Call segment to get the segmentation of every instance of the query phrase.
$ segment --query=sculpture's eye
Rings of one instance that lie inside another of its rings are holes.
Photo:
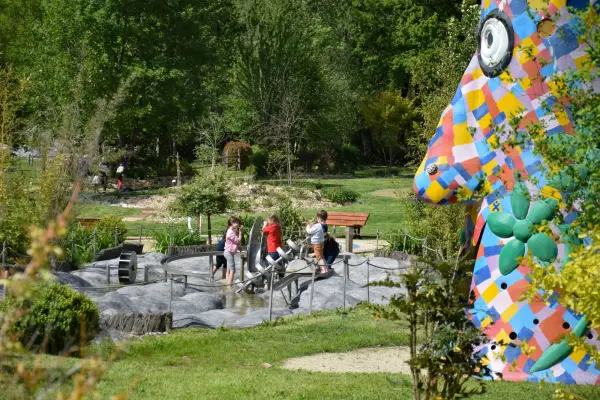
[[[514,44],[514,32],[508,16],[500,10],[494,10],[483,19],[479,32],[479,47],[478,56],[480,65],[485,75],[489,77],[493,77],[498,75],[507,67],[511,60]]]

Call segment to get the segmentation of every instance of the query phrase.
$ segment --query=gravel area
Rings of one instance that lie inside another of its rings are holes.
[[[397,373],[410,374],[410,369],[407,363],[410,357],[410,352],[408,347],[386,347],[382,348],[367,348],[349,352],[341,353],[323,353],[307,356],[288,359],[283,363],[282,367],[289,370],[306,370],[316,372],[343,373]]]

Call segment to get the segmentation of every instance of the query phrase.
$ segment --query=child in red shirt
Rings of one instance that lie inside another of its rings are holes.
[[[269,256],[276,260],[281,257],[277,251],[277,247],[282,247],[281,231],[279,218],[275,214],[271,214],[263,226],[263,233],[267,234],[267,251]]]

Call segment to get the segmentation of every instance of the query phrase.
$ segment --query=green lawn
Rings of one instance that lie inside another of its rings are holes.
[[[409,178],[402,174],[403,178],[360,178],[309,180],[313,182],[319,182],[325,186],[341,186],[353,190],[361,195],[359,201],[351,205],[332,209],[330,211],[364,212],[371,214],[365,227],[361,231],[362,236],[374,236],[378,228],[382,235],[389,234],[401,227],[403,209],[396,198],[376,196],[370,194],[376,191],[384,189],[399,190],[397,189],[410,190],[412,187],[412,177]],[[307,217],[314,217],[316,210],[302,210]]]
[[[396,324],[382,320],[377,322],[366,311],[354,310],[346,315],[338,311],[322,312],[285,321],[275,326],[266,325],[244,330],[222,330],[190,329],[178,330],[168,336],[150,337],[132,343],[113,365],[98,388],[103,397],[128,390],[132,382],[137,381],[133,399],[323,399],[410,399],[409,379],[400,375],[384,373],[357,373],[335,374],[285,370],[280,367],[286,358],[324,352],[347,351],[364,347],[399,345],[407,345],[407,335]],[[489,382],[487,393],[473,399],[551,399],[554,386],[529,383]],[[570,386],[572,390],[590,400],[600,398],[600,387],[586,386]],[[264,363],[272,364],[272,368],[263,368]],[[392,385],[388,379],[402,382]]]
[[[74,215],[79,218],[93,218],[114,217],[123,218],[129,216],[133,216],[138,214],[141,212],[137,209],[114,206],[80,203],[75,206]]]

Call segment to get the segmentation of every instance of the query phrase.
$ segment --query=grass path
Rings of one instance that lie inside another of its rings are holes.
[[[242,330],[213,330],[193,329],[179,330],[167,336],[148,337],[131,345],[125,354],[114,363],[99,388],[103,396],[127,391],[133,381],[137,381],[132,399],[393,399],[410,399],[410,386],[408,377],[389,373],[316,373],[305,371],[291,371],[279,368],[287,358],[323,352],[349,351],[358,348],[407,344],[407,336],[398,326],[388,321],[377,321],[364,311],[352,311],[346,315],[340,312],[330,311],[285,321],[275,326],[263,326]],[[551,399],[554,386],[529,383],[491,382],[488,386],[488,392],[473,399]],[[574,391],[588,399],[600,398],[600,387],[572,386]],[[272,364],[272,368],[265,368],[264,363]],[[391,384],[388,379],[400,383]]]

